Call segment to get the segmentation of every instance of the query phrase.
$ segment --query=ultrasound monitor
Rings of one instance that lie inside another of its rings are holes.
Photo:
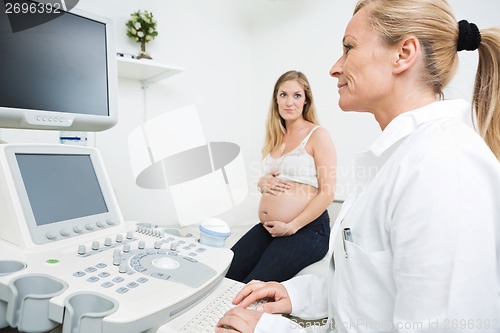
[[[51,130],[100,131],[114,126],[117,121],[117,71],[114,29],[113,22],[109,19],[75,9],[65,12],[60,8],[58,16],[50,20],[38,12],[40,7],[32,7],[37,11],[16,13],[23,8],[33,8],[22,4],[35,4],[28,0],[19,0],[20,7],[8,7],[9,1],[5,1],[5,9],[0,5],[0,99],[0,127]]]
[[[120,225],[123,220],[98,151],[94,148],[64,145],[49,145],[16,144],[12,145],[0,145],[0,222],[0,238],[17,245],[34,246],[52,243],[100,231]]]

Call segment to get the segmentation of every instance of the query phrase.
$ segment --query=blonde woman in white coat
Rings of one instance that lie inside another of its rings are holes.
[[[457,22],[446,0],[361,0],[357,5],[343,37],[344,53],[331,69],[329,74],[338,79],[339,105],[344,111],[363,111],[372,113],[383,131],[367,152],[359,154],[356,160],[357,167],[375,171],[359,179],[358,191],[347,199],[332,229],[331,240],[332,259],[327,278],[301,276],[281,283],[250,282],[234,300],[237,307],[227,312],[219,322],[216,332],[301,332],[300,326],[277,314],[284,313],[308,318],[328,316],[328,322],[317,329],[326,332],[500,332],[499,279],[500,202],[499,131],[500,85],[499,79],[500,29],[480,29],[466,21]],[[479,68],[473,100],[479,134],[466,124],[471,115],[469,104],[460,100],[444,101],[442,90],[452,77],[457,64],[457,50],[479,50]],[[260,298],[271,298],[270,302],[260,305],[256,311],[245,307]]]

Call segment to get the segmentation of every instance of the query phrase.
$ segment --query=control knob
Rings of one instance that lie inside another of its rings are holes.
[[[85,245],[79,245],[78,250],[78,254],[81,255],[85,254],[86,250],[86,249]]]

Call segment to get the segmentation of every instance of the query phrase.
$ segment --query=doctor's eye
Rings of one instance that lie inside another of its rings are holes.
[[[343,44],[344,52],[345,54],[349,53],[349,52],[353,47],[352,45],[348,44]]]

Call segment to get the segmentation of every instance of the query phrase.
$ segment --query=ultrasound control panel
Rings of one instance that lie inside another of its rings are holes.
[[[166,234],[159,228],[146,228],[132,225],[129,229],[119,233],[61,248],[44,251],[19,251],[3,241],[0,245],[0,328],[11,326],[21,331],[46,332],[61,324],[65,333],[86,333],[90,332],[117,333],[134,333],[154,330],[182,313],[201,300],[216,287],[223,278],[233,256],[229,249],[208,247],[201,244],[193,237],[184,238]]]

